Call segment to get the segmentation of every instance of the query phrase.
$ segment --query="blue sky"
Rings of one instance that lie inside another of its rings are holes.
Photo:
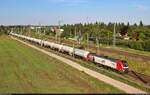
[[[144,24],[150,24],[150,0],[0,0],[0,24],[6,25],[10,25],[23,24],[21,25],[28,24],[32,24],[36,25],[40,23],[40,24],[45,25],[56,25],[58,24],[58,20],[62,20],[62,24],[69,24],[90,22],[94,22],[96,21],[108,23],[109,22],[123,22],[127,23],[128,21],[132,24],[136,22],[137,24],[141,20],[142,20]]]

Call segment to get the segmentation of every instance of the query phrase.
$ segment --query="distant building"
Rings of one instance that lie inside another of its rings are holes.
[[[51,27],[51,31],[54,32],[56,30],[52,28]]]
[[[117,31],[116,35],[120,37],[122,36],[119,31],[118,33]]]
[[[78,40],[82,40],[84,38],[82,37],[78,35],[78,36],[73,37],[75,38],[69,38],[69,39],[77,41]]]
[[[39,26],[40,27],[35,27],[38,29],[42,28]]]
[[[62,34],[64,30],[62,29],[55,29],[57,35],[61,35]]]
[[[30,29],[35,29],[35,27],[31,26]]]
[[[34,30],[35,29],[40,29],[41,27],[40,26],[36,26],[30,25],[30,27],[29,25],[30,29]]]
[[[124,36],[124,40],[129,40],[130,38],[130,36],[129,38],[127,32]]]

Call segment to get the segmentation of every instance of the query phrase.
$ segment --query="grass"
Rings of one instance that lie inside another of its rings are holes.
[[[150,58],[150,52],[146,51],[142,51],[129,48],[125,47],[121,47],[117,46],[115,47],[111,45],[108,46],[104,44],[101,44],[100,47],[105,48],[111,48],[113,50],[122,51],[131,53],[136,54],[147,56],[149,56]],[[94,46],[95,46],[97,45],[92,42],[90,41],[89,40],[88,44]],[[84,44],[87,44],[87,41],[83,41],[80,43]],[[71,41],[71,40],[70,39],[70,41]]]
[[[100,54],[102,54],[116,58],[126,60],[128,63],[130,67],[130,71],[131,70],[142,73],[148,75],[150,75],[149,71],[150,73],[150,62],[145,62],[141,59],[137,59],[129,57],[122,56],[117,54],[110,53],[102,51],[98,51],[97,53]],[[96,52],[96,50],[85,48],[85,50],[87,50],[91,52],[96,53]],[[72,45],[64,43],[62,43],[63,45],[72,46]],[[51,41],[53,40],[48,40]]]
[[[141,55],[149,56],[150,58],[150,52],[142,51],[128,48],[122,47],[117,47],[119,46],[116,47],[103,45],[101,46],[105,48],[110,48],[116,50],[127,52]]]
[[[115,54],[110,53],[101,51],[100,51],[97,53],[103,54],[109,56],[111,56],[115,58],[123,59],[128,61],[129,66],[130,70],[132,70],[142,73],[149,75],[150,75],[149,73],[150,69],[148,68],[150,68],[150,64],[146,62],[146,63],[139,59],[135,59],[128,57],[120,56],[119,54],[119,56]],[[130,83],[130,82],[125,81],[119,78],[117,78],[109,74],[103,73],[105,72],[99,72],[113,78],[126,83],[133,86],[141,89],[146,91],[148,90],[143,89],[143,88]],[[74,61],[78,61],[76,62],[81,63],[81,65],[96,71],[98,71],[94,69],[96,68],[92,68],[88,66],[86,66],[86,62],[82,61],[79,61],[75,60],[68,56],[64,55],[61,56],[66,57]],[[142,85],[146,85],[140,82],[142,81],[140,81],[135,79],[128,76],[124,76],[130,80],[136,81],[138,83]],[[88,48],[84,49],[92,52],[96,52],[96,50],[86,49]],[[73,45],[62,43],[64,45],[72,46]],[[52,52],[54,51],[47,49],[48,51]],[[54,42],[56,41],[49,40],[48,41]],[[53,52],[59,54],[60,55],[62,54],[55,52]]]
[[[45,48],[33,43],[26,41],[28,43],[33,44],[40,48],[44,49],[50,52],[52,52],[58,55],[66,58],[78,63],[79,64],[85,67],[98,72],[102,74],[106,75],[112,78],[120,81],[133,86],[142,90],[147,91],[145,92],[150,92],[150,91],[140,86],[140,87],[130,82],[124,80],[120,78],[113,75],[114,73],[116,76],[116,73],[111,70],[107,70],[101,71],[97,69],[96,70],[94,66],[95,66],[93,63],[81,60],[76,59],[68,55],[60,53],[56,51],[52,50],[48,48]],[[129,80],[135,81],[136,82],[140,84],[141,85],[146,85],[140,81],[126,75],[123,76]],[[108,71],[112,73],[113,74],[109,74],[103,71]],[[122,75],[117,74],[117,76],[123,77],[122,76]],[[103,69],[103,67],[98,67],[101,69]],[[90,65],[92,66],[89,66]]]
[[[28,47],[16,41],[12,40],[6,36],[0,36],[0,87],[0,93],[124,93],[124,92],[117,89],[96,79],[89,76],[83,72],[81,72],[73,68],[58,60]]]
[[[113,56],[111,57],[122,59],[127,61],[129,65],[129,69],[137,72],[145,74],[150,76],[150,72],[149,74],[150,70],[150,66],[149,62],[143,62],[142,59],[137,59],[136,61],[136,59],[123,56],[119,55],[119,56],[115,54],[108,53],[106,52],[100,51],[100,54],[103,54],[109,56]]]
[[[104,44],[100,44],[100,47],[105,48],[112,48],[110,49],[115,50],[127,52],[136,54],[148,56],[150,57],[150,52],[146,51],[142,51],[129,48],[125,47],[118,46],[114,47],[115,46],[109,45],[109,46]],[[90,41],[89,40],[88,44],[93,46],[97,46],[96,45],[94,42]],[[87,41],[81,41],[82,44],[87,44]],[[67,39],[69,41],[73,41],[68,39]],[[77,41],[76,42],[77,44]]]
[[[117,50],[127,52],[141,55],[150,56],[150,52],[137,50],[129,48],[123,47],[118,46],[114,47],[112,45],[108,46],[104,44],[101,44],[101,47],[106,48],[110,48],[114,50]],[[94,42],[90,41],[89,40],[88,44],[93,46],[97,46],[96,45]],[[74,42],[77,43],[77,41],[74,41],[69,39],[65,39],[61,38],[61,39]],[[50,35],[46,35],[42,34],[46,37],[49,37],[56,38]],[[81,41],[82,44],[87,44],[87,41]],[[32,32],[32,36],[35,36],[34,32],[33,34]]]
[[[114,47],[110,45],[111,46],[109,46],[102,44],[101,43],[101,47],[106,48],[110,48],[114,50],[124,51],[127,52],[141,55],[150,56],[150,52],[137,50],[124,47],[118,47],[120,46]],[[35,32],[31,32],[31,36],[38,38],[40,37],[37,37],[37,35],[35,35]],[[90,41],[88,43],[89,44],[93,46],[97,46],[96,45],[94,42]],[[41,34],[46,37],[49,37],[56,38],[50,35],[47,35]],[[62,40],[72,41],[76,43],[78,42],[76,41],[75,41],[68,39],[64,39]],[[88,41],[81,41],[82,44],[87,44],[87,42]],[[25,35],[26,35],[26,34],[25,33]],[[61,37],[61,39],[62,39],[62,38]]]

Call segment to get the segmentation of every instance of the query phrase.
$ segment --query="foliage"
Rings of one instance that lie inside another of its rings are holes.
[[[2,25],[1,27],[0,25],[0,35],[4,34],[8,34],[8,30],[9,32],[8,27],[6,27]]]
[[[132,36],[131,36],[133,41],[136,41],[138,37],[138,30],[136,29],[132,31]]]
[[[85,47],[81,46],[78,46],[77,48],[79,49],[83,49],[84,51]]]
[[[97,22],[93,23],[87,23],[81,24],[83,23],[73,24],[64,24],[64,25],[60,27],[62,29],[64,29],[64,31],[61,35],[61,38],[66,38],[64,39],[73,38],[81,37],[83,41],[87,41],[86,40],[94,42],[95,44],[98,42],[101,44],[105,44],[110,45],[114,44],[112,43],[114,36],[113,38],[114,32],[114,23],[108,22],[110,23],[106,24],[103,22]],[[142,43],[142,45],[144,45],[150,38],[150,26],[144,26],[142,21],[141,20],[139,25],[138,25],[135,23],[134,25],[130,25],[129,21],[126,26],[124,23],[115,23],[115,28],[117,35],[116,34],[116,39],[117,43],[115,43],[119,46],[129,47],[130,48],[144,50],[148,50],[146,45],[145,47],[143,46],[141,47],[140,43]],[[29,25],[25,26],[1,26],[0,29],[0,34],[5,33],[6,33],[12,30],[16,33],[20,33],[25,35],[28,35],[29,34],[28,29],[29,31]],[[47,26],[45,26],[40,29],[37,30],[39,31],[44,34],[45,32],[45,35],[55,36],[56,34],[55,29],[59,28],[56,25],[55,27]],[[129,35],[127,36],[131,39],[130,40],[129,42],[124,40],[125,35]],[[38,31],[35,29],[34,29],[30,31],[36,32]],[[50,30],[53,28],[54,30],[55,31]],[[98,38],[98,41],[96,41],[96,38]],[[134,42],[136,43],[131,43]],[[139,41],[143,41],[141,42]],[[22,32],[23,30],[23,33]],[[138,42],[135,42],[136,41]],[[137,47],[138,46],[140,47]]]
[[[140,40],[138,41],[117,41],[117,43],[115,43],[119,46],[126,47],[133,49],[146,51],[150,51],[150,40],[144,41]]]
[[[138,26],[143,27],[143,23],[144,22],[140,21],[140,25]]]

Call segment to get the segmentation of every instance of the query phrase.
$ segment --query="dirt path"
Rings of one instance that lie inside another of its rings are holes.
[[[103,75],[99,73],[86,68],[72,61],[62,57],[58,56],[57,55],[44,50],[37,47],[33,45],[32,45],[20,40],[13,37],[11,38],[15,40],[16,40],[30,47],[35,49],[48,55],[62,61],[63,62],[81,71],[82,71],[91,76],[98,79],[99,80],[111,85],[127,93],[132,93],[130,94],[135,93],[141,93],[145,94],[147,93],[131,86],[121,82],[113,79],[104,75]]]

